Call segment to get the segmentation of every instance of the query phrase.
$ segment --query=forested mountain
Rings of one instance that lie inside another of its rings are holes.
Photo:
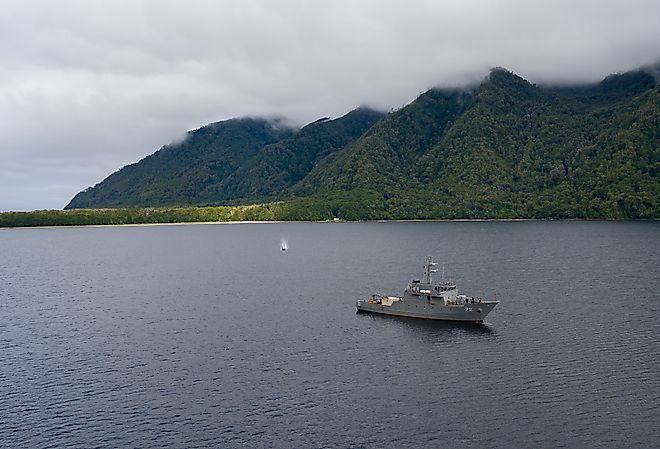
[[[511,218],[526,217],[659,218],[660,120],[660,88],[653,77],[642,70],[608,77],[599,84],[568,87],[538,87],[503,69],[494,69],[478,87],[462,90],[431,89],[405,107],[385,115],[361,108],[335,120],[319,120],[295,132],[260,120],[231,120],[193,131],[183,143],[170,146],[114,174],[96,186],[77,195],[67,208],[94,207],[248,203],[283,200],[288,212],[283,218],[323,219],[336,217],[351,219],[397,218]]]
[[[261,150],[264,146],[291,136],[295,131],[283,125],[277,120],[242,118],[213,123],[199,129],[188,132],[182,142],[167,145],[136,163],[127,166],[112,174],[100,183],[77,194],[65,208],[115,207],[122,206],[154,206],[208,202],[214,201],[214,187]]]
[[[287,190],[305,177],[325,157],[341,149],[359,137],[384,115],[371,109],[359,108],[335,120],[320,119],[304,127],[292,137],[264,147],[258,154],[227,177],[226,182],[218,186],[217,199],[244,199],[248,201],[259,198],[277,197],[286,194]]]
[[[324,190],[374,189],[381,192],[415,186],[419,169],[419,159],[430,148],[439,142],[445,132],[472,101],[472,95],[466,92],[454,91],[430,90],[405,107],[388,115],[375,125],[364,135],[341,152],[323,161],[301,182],[292,189],[295,194],[306,195]]]
[[[359,108],[336,120],[322,119],[297,130],[283,126],[280,121],[245,118],[214,123],[188,133],[182,142],[165,146],[155,153],[114,173],[97,185],[76,195],[65,209],[96,207],[198,205],[216,204],[223,201],[250,200],[256,197],[276,197],[305,176],[319,160],[340,149],[369,129],[383,114],[366,108]]]

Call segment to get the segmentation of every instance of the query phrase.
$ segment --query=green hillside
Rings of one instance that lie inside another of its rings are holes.
[[[114,174],[96,186],[78,194],[66,208],[99,207],[216,205],[278,202],[269,219],[300,219],[533,218],[660,218],[658,171],[660,167],[660,88],[652,76],[642,71],[609,76],[599,84],[564,87],[538,87],[503,69],[494,69],[481,85],[465,90],[429,90],[405,107],[385,115],[366,109],[358,109],[336,120],[322,119],[295,131],[261,120],[230,120],[192,131],[183,143],[170,146]]]
[[[240,166],[256,154],[265,146],[293,135],[294,130],[284,126],[277,120],[243,118],[214,123],[187,133],[183,141],[164,146],[160,150],[136,163],[122,168],[95,186],[82,191],[74,197],[64,209],[139,206],[183,205],[214,202],[215,185],[221,183]]]
[[[251,201],[262,198],[275,198],[286,195],[288,189],[306,177],[313,168],[327,156],[341,149],[359,137],[382,117],[382,113],[364,108],[359,108],[336,120],[322,119],[305,126],[292,137],[267,146],[260,151],[256,156],[240,167],[228,177],[225,183],[217,186],[216,198]]]
[[[364,135],[341,152],[323,161],[303,180],[291,190],[294,194],[307,195],[321,191],[334,190],[373,189],[380,192],[414,186],[419,167],[418,160],[429,148],[438,143],[446,131],[457,117],[470,105],[473,96],[469,93],[452,91],[430,90],[402,109],[387,115]]]
[[[359,108],[336,120],[322,119],[297,130],[281,126],[279,122],[260,119],[236,119],[215,123],[190,132],[182,142],[169,145],[135,164],[124,167],[95,186],[79,193],[64,209],[138,206],[143,207],[217,204],[221,202],[252,201],[256,198],[271,198],[279,196],[288,188],[303,178],[325,156],[342,148],[365,132],[381,117],[382,113],[364,108]]]
[[[568,218],[573,217],[647,218],[659,216],[657,166],[659,153],[659,91],[656,86],[637,95],[620,95],[617,101],[582,101],[578,98],[531,86],[519,77],[503,71],[494,71],[488,82],[481,86],[474,107],[467,111],[439,144],[423,158],[423,165],[436,175],[429,179],[437,200],[449,206],[445,214],[457,211],[460,216],[471,217],[487,216]]]
[[[512,73],[498,68],[476,89],[466,93],[428,92],[403,109],[389,115],[364,136],[318,167],[295,188],[307,195],[317,195],[339,190],[348,192],[356,188],[376,193],[377,201],[363,207],[378,209],[384,218],[654,218],[660,217],[658,172],[660,151],[660,91],[649,74],[610,76],[599,85],[572,89],[548,89],[534,86]],[[441,119],[425,121],[430,113],[445,112]],[[405,123],[403,117],[411,117],[416,127]],[[445,100],[439,104],[429,98]]]

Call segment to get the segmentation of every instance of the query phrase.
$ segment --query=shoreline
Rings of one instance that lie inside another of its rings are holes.
[[[579,218],[563,218],[559,219],[543,218],[506,218],[502,219],[490,218],[481,218],[479,219],[403,219],[381,220],[325,220],[321,221],[303,220],[245,220],[229,221],[179,222],[147,223],[107,224],[56,225],[0,227],[0,231],[6,230],[29,229],[86,228],[127,227],[183,226],[188,225],[221,225],[244,224],[275,224],[298,223],[332,224],[361,223],[413,223],[460,222],[468,223],[479,222],[544,222],[548,221],[591,222],[655,222],[659,219],[613,219],[599,218],[595,219]]]

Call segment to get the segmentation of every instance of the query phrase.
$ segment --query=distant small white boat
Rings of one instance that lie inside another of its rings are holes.
[[[282,238],[280,242],[280,247],[281,251],[287,251],[288,249],[288,242],[286,239]]]

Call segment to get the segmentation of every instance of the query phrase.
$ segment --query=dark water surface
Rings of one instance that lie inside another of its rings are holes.
[[[466,447],[575,447],[660,448],[660,223],[590,222],[442,222],[438,223],[254,224],[0,230],[0,445],[7,447],[366,447],[371,448]],[[459,325],[355,314],[355,301],[375,292],[399,294],[411,277],[419,277],[427,254],[442,260],[463,293],[502,300],[483,326]],[[280,238],[289,238],[289,252],[279,251]]]

